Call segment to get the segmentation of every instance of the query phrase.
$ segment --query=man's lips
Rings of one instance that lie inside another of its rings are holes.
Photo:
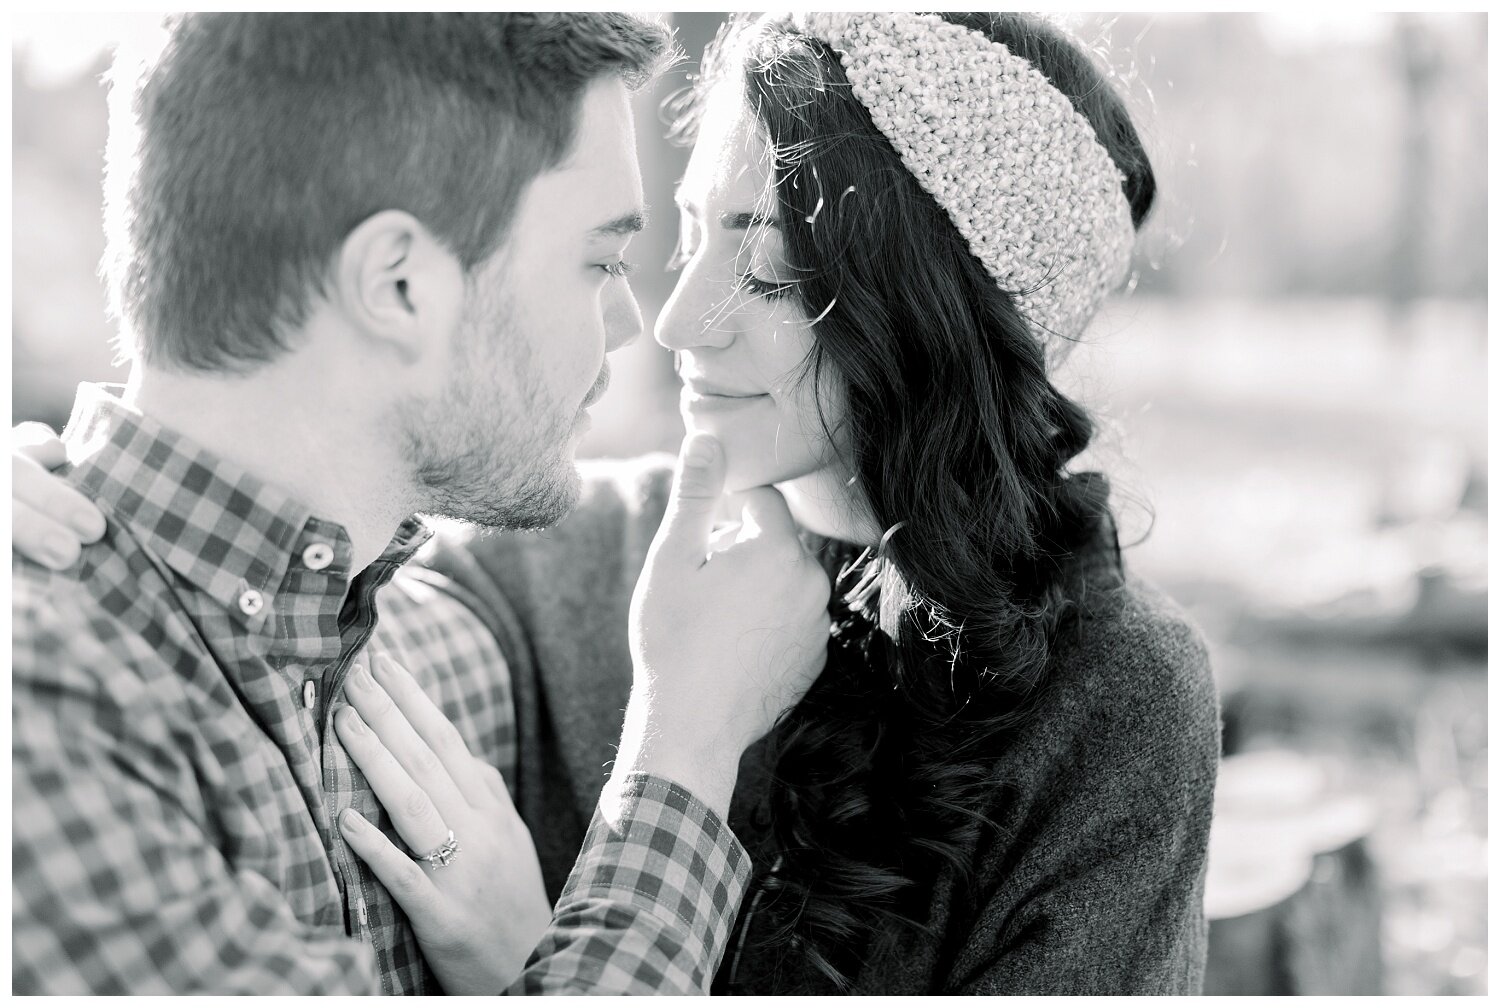
[[[606,393],[610,380],[610,373],[607,363],[583,401],[582,408],[586,409],[598,401]]]

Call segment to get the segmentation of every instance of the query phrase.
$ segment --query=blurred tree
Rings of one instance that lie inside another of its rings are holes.
[[[1410,299],[1485,297],[1487,279],[1485,226],[1488,189],[1484,123],[1486,108],[1485,14],[1410,14],[1424,51],[1408,55],[1411,39],[1388,15],[1314,16],[1217,14],[1122,14],[1105,21],[1081,18],[1077,26],[1087,40],[1098,38],[1134,103],[1159,174],[1159,209],[1146,246],[1157,266],[1141,276],[1142,291],[1202,297],[1389,297],[1398,244],[1421,257],[1421,270],[1402,270]],[[1427,166],[1407,180],[1409,122],[1419,116]],[[1408,57],[1427,62],[1419,111],[1409,105]],[[1420,253],[1404,236],[1421,228]]]
[[[1427,257],[1428,197],[1432,180],[1432,122],[1428,113],[1441,63],[1438,42],[1423,19],[1409,12],[1396,15],[1391,24],[1392,43],[1403,87],[1402,132],[1398,191],[1388,286],[1390,335],[1405,344],[1413,340],[1412,304],[1423,291]]]

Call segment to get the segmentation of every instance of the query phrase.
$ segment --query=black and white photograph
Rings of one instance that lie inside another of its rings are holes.
[[[12,813],[12,995],[1484,996],[1488,994],[1488,544],[1489,14],[1369,12],[1330,7],[1256,12],[17,12],[10,16],[12,76]]]

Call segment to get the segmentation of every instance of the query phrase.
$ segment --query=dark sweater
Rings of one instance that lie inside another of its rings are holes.
[[[855,993],[1116,994],[1186,994],[1200,991],[1205,953],[1202,886],[1219,746],[1219,712],[1204,645],[1187,618],[1162,594],[1119,571],[1111,554],[1077,560],[1088,587],[1082,619],[1056,642],[1041,700],[1000,757],[994,801],[984,811],[996,824],[969,852],[972,875],[963,886],[941,875],[931,893],[930,936],[907,932],[879,939],[861,957]],[[468,590],[469,601],[494,629],[511,663],[521,750],[514,797],[535,838],[549,890],[557,894],[574,860],[617,742],[632,675],[626,633],[630,594],[664,507],[672,459],[657,457],[586,467],[584,497],[576,513],[543,534],[450,538],[429,561]],[[734,993],[833,992],[794,946],[764,943],[753,918],[728,951],[714,989]],[[730,822],[763,873],[775,853],[744,812],[758,800],[765,778],[752,755],[742,769]]]

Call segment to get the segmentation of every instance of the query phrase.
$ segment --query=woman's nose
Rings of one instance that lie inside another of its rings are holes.
[[[677,285],[657,318],[654,334],[657,342],[666,349],[680,351],[699,348],[728,346],[735,338],[727,307],[717,300],[694,268],[690,265],[679,277]]]

